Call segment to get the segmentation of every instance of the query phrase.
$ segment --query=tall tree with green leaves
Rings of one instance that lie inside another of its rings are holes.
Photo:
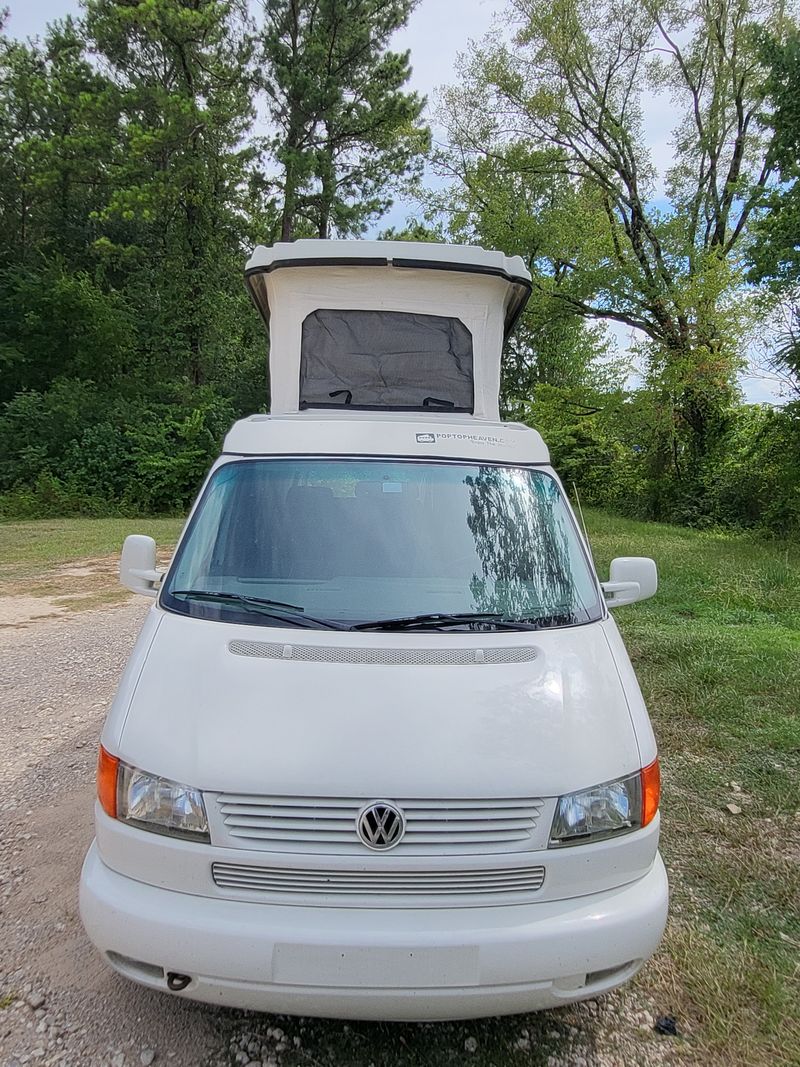
[[[596,218],[583,193],[555,168],[552,150],[532,148],[529,144],[519,142],[471,156],[451,151],[438,154],[437,164],[457,180],[457,191],[429,195],[430,204],[448,215],[451,234],[458,240],[487,245],[523,257],[536,283],[530,301],[506,347],[503,360],[502,397],[506,411],[519,416],[540,384],[564,389],[571,395],[582,388],[591,389],[605,383],[611,366],[609,344],[601,325],[584,319],[559,297],[565,283],[574,289],[575,281],[570,276],[586,244],[591,241]]]
[[[564,180],[583,212],[573,223],[586,237],[565,261],[558,287],[553,257],[544,241],[538,249],[553,297],[583,318],[624,323],[647,338],[648,379],[658,394],[663,428],[662,459],[687,479],[721,430],[735,390],[735,373],[740,361],[742,258],[749,225],[762,208],[773,171],[763,107],[765,70],[755,35],[760,26],[786,26],[784,0],[703,0],[604,0],[592,5],[573,0],[510,0],[517,31],[510,46],[490,44],[473,52],[461,83],[445,99],[456,156],[468,161],[508,152],[520,143],[537,152],[547,174]],[[674,159],[660,190],[643,135],[643,92],[668,92],[675,103]]]
[[[107,180],[104,171],[115,139],[115,116],[107,107],[107,80],[89,64],[79,23],[69,18],[49,26],[41,43],[26,43],[0,38],[0,250],[0,256],[8,262],[25,263],[43,246],[70,259],[85,260],[86,248],[96,234],[90,215],[106,196]]]
[[[244,247],[247,242],[246,195],[250,149],[242,144],[252,122],[250,47],[245,10],[234,0],[86,0],[86,25],[92,47],[110,83],[109,94],[118,112],[117,144],[113,160],[114,186],[99,216],[106,230],[97,247],[105,253],[109,275],[124,283],[141,316],[143,345],[153,372],[185,376],[195,386],[207,380],[232,353],[225,354],[236,331],[230,308],[241,309],[239,278]]]
[[[286,241],[298,236],[358,236],[391,205],[391,190],[418,173],[431,138],[420,118],[426,101],[415,93],[402,90],[410,75],[409,53],[394,53],[388,49],[391,36],[406,23],[418,0],[263,0],[264,24],[262,32],[263,82],[275,134],[270,144],[281,170],[280,239]]]
[[[752,264],[750,278],[757,282],[768,281],[771,289],[778,296],[785,314],[786,326],[778,340],[772,357],[776,365],[789,375],[800,398],[800,32],[794,30],[781,40],[766,35],[761,46],[770,70],[766,86],[772,108],[770,117],[773,133],[770,149],[780,180],[770,192],[766,211],[756,227],[756,238],[750,251]]]
[[[26,43],[0,38],[0,368],[0,400],[8,400],[21,390],[45,388],[56,376],[111,376],[132,351],[133,329],[122,299],[104,289],[91,245],[101,232],[95,214],[105,206],[110,188],[110,163],[117,137],[116,113],[108,98],[108,80],[90,64],[80,23],[68,18],[50,25],[41,42]]]

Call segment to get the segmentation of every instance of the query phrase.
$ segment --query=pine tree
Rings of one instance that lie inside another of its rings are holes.
[[[282,172],[280,238],[289,241],[297,235],[359,235],[391,205],[390,191],[419,171],[430,140],[429,130],[419,120],[426,102],[415,93],[402,91],[410,76],[409,54],[388,51],[392,34],[406,23],[417,0],[263,0],[264,24],[261,41],[264,87],[275,132],[271,146]]]
[[[196,386],[206,380],[225,337],[221,336],[229,322],[226,312],[233,285],[238,287],[243,249],[244,205],[249,150],[241,145],[252,121],[250,47],[241,12],[232,0],[87,0],[86,26],[95,51],[113,84],[110,90],[119,114],[118,140],[114,161],[114,188],[101,215],[108,227],[105,245],[108,260],[127,274],[143,325],[144,344],[155,367],[186,376]]]

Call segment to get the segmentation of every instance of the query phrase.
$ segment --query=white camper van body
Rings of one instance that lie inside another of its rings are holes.
[[[539,433],[498,419],[500,347],[527,295],[527,273],[521,261],[476,249],[398,243],[303,241],[256,251],[248,266],[251,290],[271,329],[272,411],[235,424],[199,495],[166,576],[157,572],[151,539],[129,537],[120,567],[124,584],[154,599],[102,732],[95,834],[81,877],[81,915],[90,938],[115,970],[145,985],[202,1001],[265,1011],[354,1018],[424,1020],[522,1012],[603,994],[630,978],[657,947],[667,916],[667,879],[658,851],[657,748],[634,672],[608,607],[653,595],[656,571],[651,561],[623,557],[602,585]],[[425,352],[409,356],[400,387],[391,377],[396,352],[375,318],[347,319],[351,311],[389,313]],[[350,357],[368,334],[389,361],[363,382]],[[421,359],[443,370],[427,396],[412,372]],[[314,351],[303,355],[313,327]]]

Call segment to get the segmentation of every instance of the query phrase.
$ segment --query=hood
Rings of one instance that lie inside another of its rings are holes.
[[[551,796],[612,779],[641,767],[637,741],[618,671],[602,623],[530,633],[360,634],[236,625],[161,613],[160,623],[148,637],[150,642],[115,748],[122,759],[146,770],[209,791],[361,797],[466,797]]]

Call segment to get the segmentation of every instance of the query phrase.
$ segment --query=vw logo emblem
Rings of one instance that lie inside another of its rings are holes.
[[[367,804],[359,813],[356,820],[356,827],[359,838],[369,848],[375,850],[387,850],[396,846],[403,837],[405,830],[405,817],[402,811],[389,801],[377,801]]]

